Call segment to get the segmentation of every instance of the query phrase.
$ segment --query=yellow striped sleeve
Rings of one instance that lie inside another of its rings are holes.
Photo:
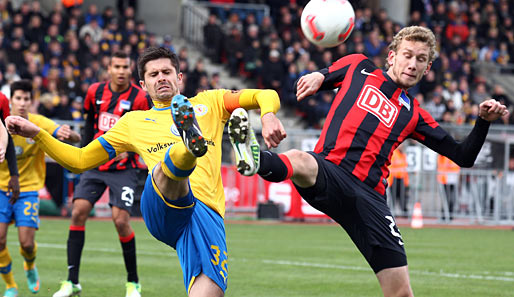
[[[276,91],[268,89],[263,90],[257,89],[242,89],[244,90],[226,92],[223,97],[224,101],[225,107],[229,113],[239,107],[246,109],[261,109],[261,117],[265,114],[271,112],[276,113],[280,108],[280,100],[278,95]]]

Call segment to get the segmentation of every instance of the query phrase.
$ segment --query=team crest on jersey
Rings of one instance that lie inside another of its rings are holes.
[[[15,155],[17,156],[21,156],[23,153],[23,148],[20,146],[15,146]]]
[[[177,136],[181,137],[180,136],[179,132],[175,124],[172,124],[170,129],[172,134],[176,136]]]
[[[379,89],[371,85],[366,85],[362,91],[357,101],[357,106],[366,111],[374,115],[387,127],[391,127],[395,121],[399,114],[398,109]]]
[[[121,100],[119,106],[120,110],[128,110],[126,111],[130,110],[131,106],[131,102],[127,100]]]
[[[204,115],[208,112],[208,107],[206,105],[202,104],[197,104],[199,105],[195,105],[194,108],[195,115],[196,117],[200,117]]]

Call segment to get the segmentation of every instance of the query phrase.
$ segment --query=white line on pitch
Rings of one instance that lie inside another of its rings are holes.
[[[514,282],[514,277],[507,277],[514,274],[512,272],[507,271],[501,273],[509,276],[498,276],[475,274],[451,273],[442,271],[436,272],[416,270],[409,269],[410,274],[420,275],[441,277],[463,279],[488,280],[510,282]],[[369,267],[338,265],[303,262],[280,260],[267,260],[265,259],[260,261],[266,264],[282,265],[289,266],[313,267],[320,268],[345,270],[358,271],[370,271]],[[166,254],[176,257],[176,253],[170,249],[170,252],[147,251],[139,250],[138,249],[137,254],[152,256],[156,256]],[[104,248],[87,248],[83,251],[96,252],[115,253],[119,253],[120,249]],[[66,245],[60,244],[43,243],[38,242],[38,247],[66,249]],[[230,257],[230,261],[248,261],[248,259],[240,258],[235,259]],[[16,242],[11,245],[17,244]]]

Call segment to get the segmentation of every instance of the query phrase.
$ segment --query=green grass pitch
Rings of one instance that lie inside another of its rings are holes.
[[[229,255],[229,276],[227,297],[332,296],[382,296],[378,283],[372,271],[342,229],[336,225],[288,224],[231,222],[226,225]],[[445,229],[426,228],[415,230],[403,227],[401,231],[406,245],[412,286],[416,296],[452,296],[457,297],[514,296],[514,232],[509,230]],[[83,290],[82,297],[101,297],[124,296],[126,276],[120,245],[112,222],[103,220],[89,220],[86,229],[86,241],[81,264],[80,279]],[[175,251],[154,239],[149,233],[141,220],[131,222],[136,232],[139,275],[144,297],[186,296],[180,266]],[[51,296],[59,287],[59,282],[67,277],[66,244],[69,223],[68,219],[48,219],[42,218],[41,228],[36,234],[38,245],[37,263],[41,280],[41,291],[37,296]],[[13,269],[19,288],[19,296],[35,296],[28,291],[18,248],[17,230],[12,225],[9,229],[8,244],[13,262]]]

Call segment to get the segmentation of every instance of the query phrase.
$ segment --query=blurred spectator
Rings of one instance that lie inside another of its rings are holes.
[[[74,121],[82,121],[84,120],[82,112],[83,106],[83,98],[81,97],[77,97],[72,101],[70,110],[73,122]]]
[[[228,67],[231,75],[234,76],[238,74],[239,67],[243,60],[243,53],[245,48],[244,45],[244,41],[241,32],[236,26],[232,27],[230,35],[226,38],[225,45],[225,49],[226,55],[228,62]]]
[[[160,46],[168,48],[171,51],[175,53],[176,53],[175,49],[172,42],[172,36],[168,34],[164,35],[162,44]]]
[[[221,27],[219,26],[217,16],[214,14],[210,14],[207,23],[203,28],[204,44],[208,58],[215,63],[221,63],[221,55],[223,44],[223,33]]]
[[[97,23],[99,27],[103,28],[104,26],[104,20],[102,16],[98,13],[98,7],[95,5],[97,4],[90,4],[85,15],[85,23],[88,24],[94,19]]]
[[[243,55],[244,72],[246,76],[252,79],[256,78],[261,73],[262,63],[261,56],[262,58],[262,51],[260,41],[257,39],[252,41],[251,45],[245,48]]]
[[[498,100],[500,102],[508,107],[509,107],[512,105],[512,101],[510,99],[507,95],[504,88],[500,85],[499,86],[498,84],[494,86],[492,96],[491,94],[491,98]]]
[[[105,6],[101,16],[103,20],[104,24],[108,24],[115,18],[113,6],[108,5],[106,6]],[[103,25],[102,27],[104,27]]]
[[[370,57],[373,57],[381,55],[383,50],[387,47],[386,43],[381,40],[379,36],[379,32],[378,29],[375,29],[369,33],[367,37],[364,41],[365,51],[366,55]]]
[[[81,38],[85,38],[86,34],[87,35],[91,36],[92,42],[98,43],[102,38],[102,29],[95,18],[92,18],[89,23],[87,23],[83,26],[81,28],[79,32],[79,37]]]
[[[283,62],[280,59],[280,53],[277,49],[272,49],[269,54],[268,61],[264,63],[262,72],[266,74],[262,76],[262,83],[264,88],[275,89],[278,93],[282,86],[282,80],[285,74]]]
[[[117,0],[116,3],[117,8],[120,15],[123,15],[126,11],[130,9],[135,13],[136,10],[138,6],[138,1],[136,0]]]
[[[427,102],[424,106],[424,107],[432,116],[435,120],[439,122],[441,121],[443,117],[443,113],[445,112],[446,108],[445,103],[444,105],[443,100],[441,94],[437,92],[434,92],[430,101]]]
[[[448,88],[445,88],[441,94],[446,103],[450,101],[453,101],[454,107],[456,109],[460,109],[462,106],[462,95],[458,88],[458,83],[454,80],[453,79],[450,83]]]
[[[475,88],[471,93],[471,101],[476,104],[478,104],[485,100],[485,99],[490,98],[490,96],[486,89],[485,83],[478,83]]]
[[[465,21],[464,17],[464,13],[459,13],[455,18],[454,20],[450,22],[446,28],[446,36],[448,40],[451,40],[455,35],[459,36],[461,41],[464,42],[466,41],[469,35],[469,30],[468,26]]]

